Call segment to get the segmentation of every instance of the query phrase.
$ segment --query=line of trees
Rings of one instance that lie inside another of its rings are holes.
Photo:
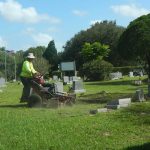
[[[76,61],[76,66],[78,71],[81,76],[86,76],[87,79],[92,80],[100,80],[107,79],[109,73],[112,71],[113,67],[132,66],[143,65],[147,66],[149,74],[148,74],[150,78],[150,53],[149,49],[150,37],[150,14],[147,15],[140,17],[129,24],[130,25],[126,28],[117,25],[115,21],[108,21],[106,20],[100,23],[96,23],[86,30],[83,30],[74,35],[70,40],[68,40],[64,46],[64,51],[58,53],[55,44],[55,40],[50,41],[47,47],[40,46],[36,47],[29,48],[28,50],[24,51],[21,50],[16,52],[15,55],[17,65],[17,69],[18,75],[20,68],[21,64],[28,52],[33,52],[37,58],[34,63],[35,67],[43,74],[47,72],[51,75],[58,70],[58,64],[63,61]],[[0,75],[4,74],[4,56],[5,48],[0,48]],[[13,60],[13,56],[7,55],[9,61],[7,63],[12,69]],[[9,77],[12,78],[11,74],[11,70],[8,66],[7,70]]]
[[[25,51],[21,50],[16,52],[11,51],[11,53],[7,52],[9,51],[4,48],[5,47],[0,48],[0,77],[6,77],[7,75],[7,80],[13,80],[17,76],[18,80],[19,79],[19,75],[21,71],[22,64],[27,55],[32,52],[36,57],[36,58],[33,62],[35,69],[39,71],[39,72],[43,74],[47,74],[51,73],[54,68],[58,62],[56,61],[53,63],[51,63],[51,60],[55,58],[54,57],[57,57],[57,51],[54,44],[54,41],[50,41],[49,45],[46,47],[42,46],[32,47]],[[53,46],[55,49],[55,53],[54,51],[55,56],[52,54],[48,55],[47,50],[51,52],[52,50],[53,52]],[[52,47],[50,46],[53,45]]]

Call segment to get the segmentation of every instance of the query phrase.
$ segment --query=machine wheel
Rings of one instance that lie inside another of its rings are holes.
[[[35,94],[33,94],[29,97],[28,106],[31,107],[41,107],[42,105],[42,99],[39,95]]]

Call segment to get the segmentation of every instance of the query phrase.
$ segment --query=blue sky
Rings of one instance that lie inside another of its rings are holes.
[[[30,47],[33,47],[41,45],[46,47],[50,40],[54,40],[58,51],[63,51],[62,46],[65,45],[66,41],[82,30],[85,30],[90,27],[93,23],[98,22],[105,20],[116,20],[117,25],[120,25],[126,27],[129,23],[129,22],[142,15],[150,13],[150,4],[149,0],[88,0],[0,0],[0,47],[4,46],[6,49],[18,51],[19,50],[26,50]]]

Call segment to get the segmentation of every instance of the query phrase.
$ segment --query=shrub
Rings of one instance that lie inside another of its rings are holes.
[[[88,80],[94,80],[92,81],[101,80],[105,80],[109,78],[109,73],[111,73],[113,68],[113,65],[110,63],[101,59],[97,59],[92,61],[91,61],[87,63],[83,64],[82,73]]]

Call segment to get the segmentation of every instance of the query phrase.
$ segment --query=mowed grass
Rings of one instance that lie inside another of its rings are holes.
[[[28,108],[25,103],[20,105],[19,100],[23,86],[16,83],[10,83],[4,88],[2,93],[0,93],[0,150],[107,150],[114,150],[123,149],[125,150],[149,149],[150,135],[150,104],[149,100],[142,103],[133,103],[130,107],[122,109],[110,111],[106,113],[99,113],[95,115],[92,115],[88,112],[92,109],[100,108],[105,106],[107,101],[110,101],[117,98],[132,96],[135,92],[136,89],[140,88],[144,89],[145,94],[147,91],[147,85],[135,86],[131,84],[131,79],[128,78],[120,80],[101,82],[87,82],[83,84],[86,90],[86,94],[79,94],[75,105],[71,107],[64,107],[56,109],[44,108]]]

